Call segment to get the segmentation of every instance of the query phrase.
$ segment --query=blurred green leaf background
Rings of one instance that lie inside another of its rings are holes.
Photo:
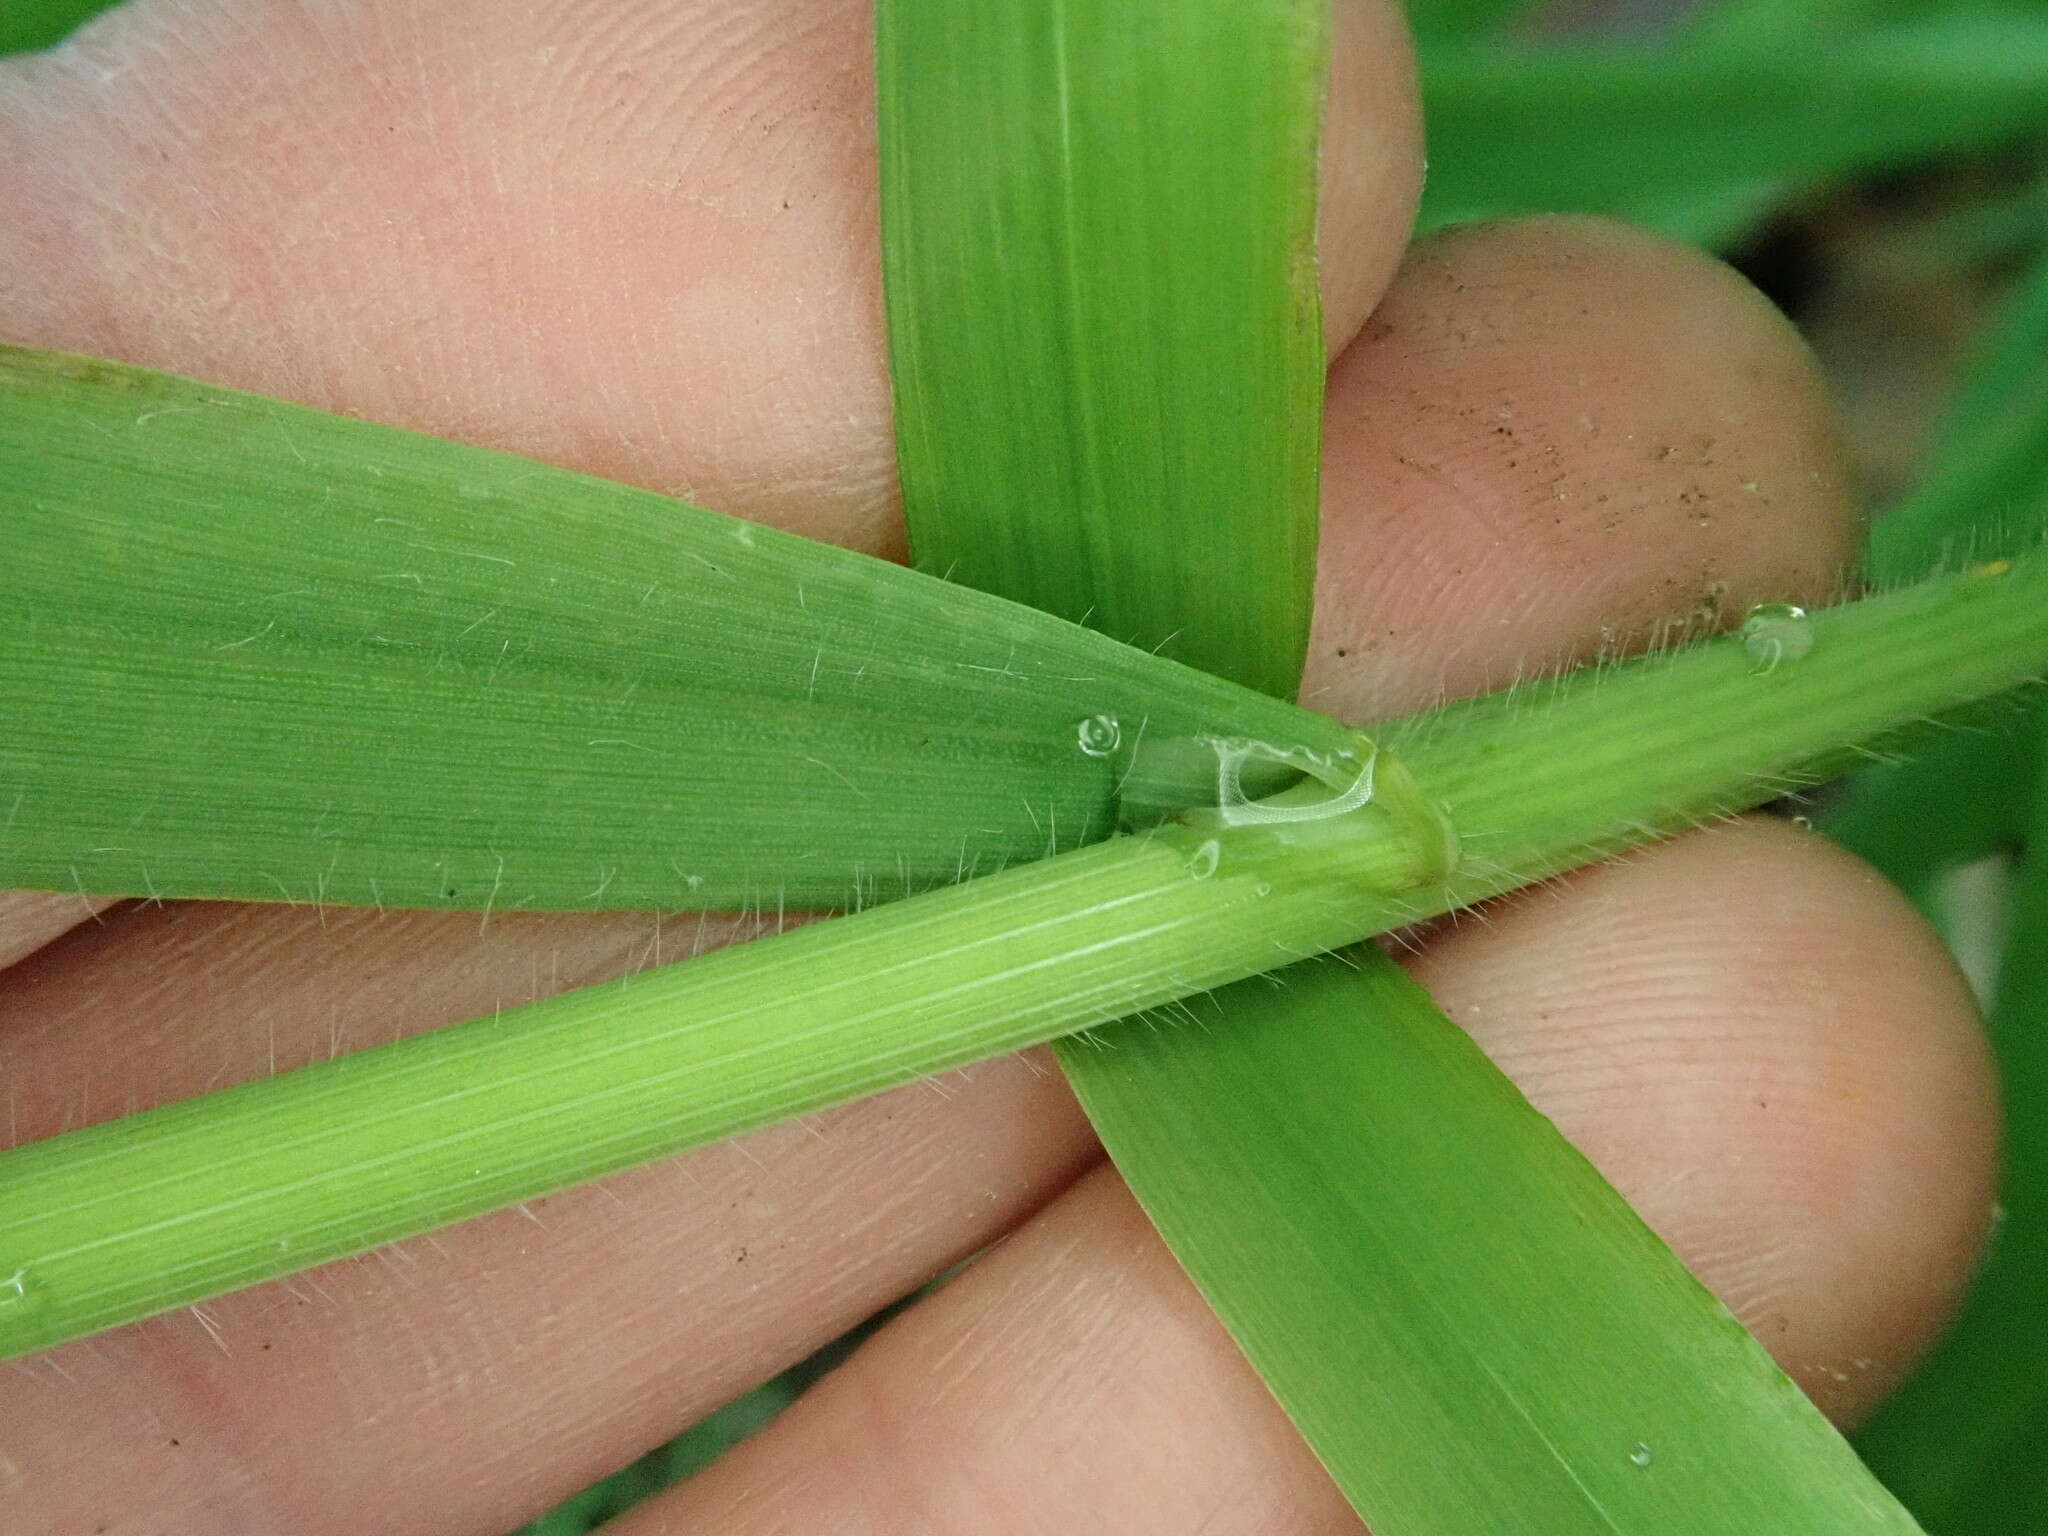
[[[1410,9],[1422,60],[1431,160],[1422,227],[1519,213],[1572,211],[1614,215],[1714,249],[1742,269],[1800,324],[1835,381],[1875,512],[1867,572],[1885,585],[2036,543],[2048,518],[2048,5],[1940,0],[1414,0]],[[2034,697],[2005,701],[1932,738],[1924,755],[1874,768],[1796,808],[1891,875],[1942,929],[1984,998],[2007,1089],[2008,1167],[1995,1246],[1959,1324],[1895,1401],[1859,1434],[1859,1448],[1935,1536],[2015,1536],[2048,1529],[2048,911],[2048,710]],[[728,1407],[522,1531],[519,1536],[573,1536],[702,1466],[766,1422],[844,1354],[852,1338]],[[54,46],[105,4],[98,0],[0,0],[0,53]]]

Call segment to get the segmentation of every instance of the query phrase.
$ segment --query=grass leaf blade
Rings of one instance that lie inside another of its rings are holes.
[[[1141,1202],[1170,1211],[1178,1253],[1355,1504],[1384,1536],[1534,1536],[1595,1531],[1711,1536],[1753,1531],[1912,1531],[1917,1529],[1765,1352],[1413,981],[1377,949],[1308,962],[1122,1028],[1118,1042],[1149,1030],[1146,1049],[1105,1049],[1076,1085]]]
[[[1221,729],[1337,748],[1349,737],[1328,721],[1013,604],[627,486],[117,364],[0,349],[0,612],[0,757],[0,885],[101,893],[488,909],[853,906],[1071,847],[1110,831],[1118,767],[1079,751],[1075,723],[1100,712],[1167,735]]]
[[[2048,1331],[2041,1319],[2042,1274],[2048,1270],[2048,774],[2040,771],[2048,733],[2036,719],[2037,787],[2004,962],[2000,968],[1990,1027],[2003,1079],[2007,1118],[2004,1181],[2006,1212],[1959,1320],[1907,1386],[1859,1435],[1859,1444],[1879,1471],[1932,1529],[1944,1536],[1987,1536],[2026,1528],[2041,1515],[2039,1471],[2048,1416]]]
[[[1937,437],[1926,473],[1910,495],[1876,522],[1869,537],[1868,561],[1872,580],[1885,585],[1923,579],[1937,570],[2012,555],[2036,545],[2048,529],[2048,376],[2041,363],[2048,350],[2048,252],[2042,253],[2021,280],[1999,318],[1986,329],[1966,365]]]
[[[10,0],[0,11],[0,55],[46,48],[57,44],[91,17],[109,8],[116,0]]]
[[[1059,1044],[1059,1058],[1126,1180],[1361,1514],[1386,1535],[1607,1530],[1723,1532],[1789,1516],[1805,1530],[1914,1529],[1823,1418],[1745,1334],[1383,955],[1314,963]],[[1226,145],[1137,103],[1198,100],[1216,84],[1289,103],[1302,77],[1241,78],[1252,47],[1206,54],[1206,6],[1132,30],[1152,51],[1136,85],[1124,36],[1058,30],[1096,6],[1026,6],[994,32],[936,28],[889,0],[878,7],[885,241],[901,467],[913,547],[930,566],[1122,634],[1177,633],[1180,651],[1269,690],[1295,688],[1311,589],[1235,552],[1311,542],[1319,411],[1293,413],[1294,444],[1242,432],[1245,400],[1318,399],[1319,352],[1274,358],[1224,346],[1196,372],[1160,368],[1150,349],[1183,333],[1191,304],[1220,318],[1232,334],[1258,330],[1301,262],[1185,271],[1180,202],[1124,166],[1157,137],[1229,186],[1263,185],[1267,200],[1211,199],[1208,217],[1245,238],[1304,226],[1280,180],[1310,183],[1312,157],[1241,133]],[[1296,7],[1228,5],[1232,25],[1284,36]],[[1129,476],[1102,449],[1158,456],[1148,495],[1125,504]],[[1095,201],[1124,210],[1112,234],[1074,210]],[[1559,1370],[1555,1335],[1567,1334],[1587,1360]],[[1665,1443],[1676,1464],[1653,1473],[1649,1439]],[[1435,1224],[1446,1206],[1462,1219],[1462,1243]]]
[[[1326,25],[1323,0],[1262,0],[1254,5],[1164,0],[995,0],[939,7],[885,0],[877,8],[885,270],[901,471],[913,552],[919,564],[1275,694],[1293,696],[1305,647],[1314,565],[1314,507],[1323,350],[1314,264],[1314,154]]]
[[[1812,26],[1796,34],[1655,50],[1577,44],[1445,45],[1425,50],[1423,80],[1432,162],[1421,215],[1424,226],[1524,213],[1581,212],[1617,215],[1683,236],[1737,233],[1732,217],[1764,187],[1808,184],[1851,171],[2001,142],[2048,122],[2048,22],[2035,15],[1948,15],[1916,25],[1859,28],[1844,38]]]

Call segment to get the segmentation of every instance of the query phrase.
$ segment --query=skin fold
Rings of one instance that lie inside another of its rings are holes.
[[[1005,1059],[6,1366],[0,1373],[0,1527],[24,1535],[502,1534],[965,1257],[998,1246],[887,1327],[771,1430],[617,1526],[645,1532],[1322,1533],[1358,1527],[1136,1212],[1054,1071],[1038,1055]],[[901,553],[878,276],[867,5],[856,0],[133,0],[60,52],[0,67],[0,340],[99,353],[562,463],[880,554]],[[1403,252],[1421,167],[1411,59],[1392,8],[1341,4],[1323,173],[1322,259],[1331,353],[1319,607],[1304,699],[1349,720],[1416,707],[1678,629],[1726,626],[1756,600],[1824,601],[1840,591],[1860,534],[1827,400],[1797,337],[1738,277],[1707,259],[1610,225],[1563,219],[1451,230]],[[1711,828],[1505,901],[1427,934],[1408,963],[1834,1414],[1853,1419],[1895,1381],[1953,1305],[1990,1213],[1996,1102],[1968,992],[1907,906],[1858,864],[1798,828],[1751,819]],[[0,897],[0,1133],[20,1142],[752,936],[738,920],[119,905],[84,923],[78,897]]]

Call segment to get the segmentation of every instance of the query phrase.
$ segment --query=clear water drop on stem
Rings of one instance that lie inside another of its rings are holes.
[[[1078,746],[1084,755],[1098,758],[1107,757],[1115,753],[1121,744],[1121,728],[1118,719],[1107,715],[1094,715],[1081,720],[1077,727]]]
[[[1201,843],[1188,858],[1187,866],[1190,876],[1195,879],[1207,879],[1216,872],[1221,859],[1221,843],[1216,839],[1210,839]]]
[[[1805,609],[1790,603],[1776,602],[1760,604],[1750,609],[1739,630],[1744,649],[1752,664],[1752,672],[1760,676],[1773,672],[1781,665],[1797,662],[1810,652],[1814,643],[1814,623]]]
[[[1651,1466],[1654,1458],[1651,1449],[1646,1443],[1638,1442],[1629,1453],[1629,1461],[1638,1468],[1647,1468]]]

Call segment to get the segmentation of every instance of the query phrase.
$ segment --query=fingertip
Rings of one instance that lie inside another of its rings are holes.
[[[1752,818],[1595,867],[1508,901],[1429,944],[1412,965],[1440,1003],[1595,1163],[1833,1416],[1853,1421],[1891,1390],[1950,1316],[1985,1238],[1995,1182],[1997,1109],[1990,1059],[1968,988],[1938,941],[1898,893],[1861,862],[1813,834],[1769,818]]]
[[[1711,258],[1605,220],[1542,218],[1443,230],[1416,245],[1372,319],[1333,369],[1328,403],[1319,602],[1303,698],[1329,712],[1362,719],[1505,683],[1594,653],[1619,654],[1670,632],[1724,627],[1761,600],[1819,601],[1839,594],[1861,528],[1830,401],[1817,366],[1793,329],[1740,276]]]
[[[74,894],[36,891],[0,890],[0,970],[44,947],[77,925],[95,918],[115,902],[113,898],[97,898]]]
[[[1420,104],[1413,50],[1400,8],[1386,0],[1339,0],[1332,12],[1331,53],[1319,164],[1318,249],[1326,343],[1333,359],[1351,342],[1388,286],[1408,241],[1420,193],[1423,167]]]

